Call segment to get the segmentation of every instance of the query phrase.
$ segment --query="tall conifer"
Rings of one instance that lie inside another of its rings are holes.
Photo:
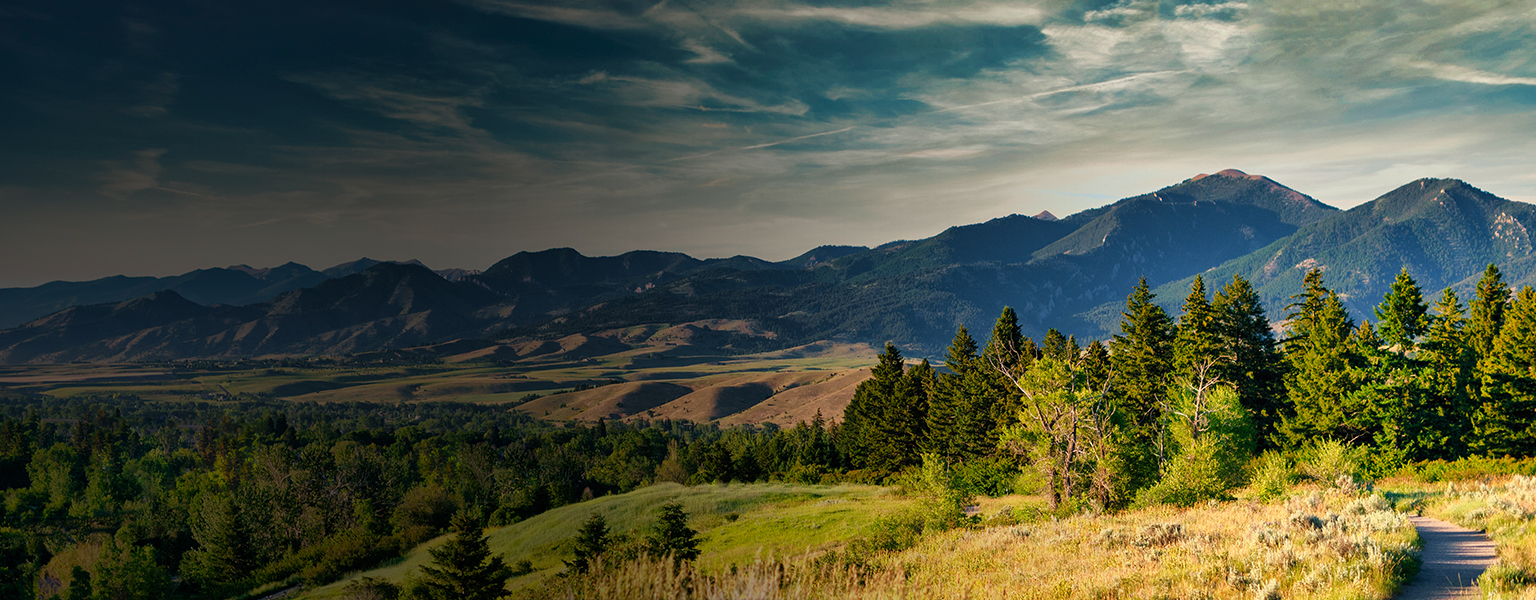
[[[1492,354],[1494,344],[1503,326],[1511,292],[1497,267],[1490,263],[1476,286],[1476,296],[1471,302],[1468,319],[1465,330],[1468,344],[1474,355],[1474,360],[1479,362]]]
[[[1162,415],[1166,402],[1167,381],[1173,365],[1173,326],[1164,310],[1156,304],[1145,278],[1141,278],[1127,299],[1120,326],[1122,332],[1112,338],[1110,353],[1115,380],[1114,387],[1120,404],[1128,413],[1131,444],[1150,450],[1161,448],[1166,439]],[[1161,466],[1158,453],[1131,457],[1140,461],[1126,466],[1134,489],[1154,482]]]
[[[1345,401],[1358,387],[1358,374],[1351,369],[1354,345],[1361,337],[1336,293],[1322,285],[1320,269],[1313,269],[1304,276],[1305,290],[1293,298],[1284,350],[1289,366],[1285,384],[1292,406],[1291,412],[1283,417],[1279,428],[1287,446],[1295,447],[1315,438],[1327,437],[1340,438],[1344,441],[1356,441],[1361,434],[1354,425],[1363,411]]]
[[[1486,456],[1499,456],[1503,455],[1528,456],[1536,455],[1536,292],[1527,286],[1522,288],[1508,308],[1503,325],[1490,353],[1483,361],[1482,403],[1473,420],[1472,450]]]
[[[1397,276],[1383,300],[1375,309],[1377,320],[1376,332],[1386,344],[1402,354],[1407,354],[1414,350],[1416,340],[1427,328],[1426,317],[1428,308],[1416,283],[1404,267]]]
[[[1255,439],[1260,450],[1276,448],[1280,443],[1275,439],[1278,425],[1287,406],[1284,377],[1286,365],[1278,347],[1262,302],[1248,281],[1236,275],[1233,280],[1217,293],[1211,305],[1216,315],[1223,353],[1232,359],[1220,371],[1221,377],[1235,386],[1240,403],[1248,410],[1255,429]]]
[[[1203,361],[1214,361],[1225,364],[1228,360],[1223,354],[1217,314],[1208,300],[1203,278],[1196,275],[1177,322],[1174,344],[1174,378],[1188,379],[1196,376],[1195,372]]]
[[[1431,323],[1419,347],[1431,384],[1430,394],[1431,402],[1426,417],[1432,420],[1430,433],[1424,443],[1428,449],[1436,455],[1430,458],[1452,458],[1463,454],[1466,433],[1470,425],[1472,379],[1475,373],[1475,356],[1466,340],[1464,311],[1452,288],[1445,288],[1441,299],[1435,306]]]
[[[959,459],[962,433],[961,428],[966,416],[970,383],[974,380],[975,372],[979,367],[977,354],[978,346],[965,327],[961,326],[957,331],[954,339],[946,352],[944,365],[948,373],[937,374],[934,390],[930,397],[926,418],[926,439],[923,451],[937,454],[951,462]]]

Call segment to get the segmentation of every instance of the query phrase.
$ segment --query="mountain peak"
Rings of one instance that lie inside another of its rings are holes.
[[[1243,171],[1236,169],[1225,169],[1212,174],[1201,173],[1193,177],[1188,181],[1198,181],[1210,177],[1219,177],[1238,178],[1259,181],[1270,179],[1261,175],[1251,175]]]
[[[1032,217],[1039,220],[1050,221],[1058,221],[1059,219],[1053,214],[1047,210],[1044,210]]]

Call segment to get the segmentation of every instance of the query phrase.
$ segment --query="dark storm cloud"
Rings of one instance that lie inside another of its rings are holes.
[[[714,256],[747,253],[780,259],[821,243],[873,243],[932,234],[946,225],[1047,208],[1061,214],[1228,166],[1263,172],[1331,202],[1351,205],[1418,176],[1459,176],[1507,197],[1536,198],[1536,183],[1527,172],[1536,88],[1536,12],[1516,5],[1364,3],[1346,11],[1329,2],[1215,2],[913,0],[805,3],[774,0],[686,2],[464,0],[426,3],[13,2],[0,9],[0,131],[0,201],[7,210],[0,252],[28,260],[7,262],[0,286],[122,273],[162,274],[230,263],[278,264],[292,259],[321,267],[359,257],[420,259],[434,266],[482,267],[518,250],[570,245],[595,254],[645,247]]]

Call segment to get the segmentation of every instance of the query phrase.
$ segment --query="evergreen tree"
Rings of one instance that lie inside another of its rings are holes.
[[[1410,353],[1415,347],[1415,340],[1424,333],[1427,325],[1425,317],[1428,309],[1422,297],[1420,289],[1404,267],[1400,272],[1383,300],[1375,309],[1375,314],[1378,320],[1377,333],[1387,345],[1404,354]]]
[[[1475,356],[1466,339],[1464,311],[1453,289],[1446,288],[1440,301],[1435,306],[1431,324],[1420,344],[1420,355],[1429,381],[1431,402],[1426,417],[1432,421],[1425,441],[1428,458],[1449,459],[1463,455],[1473,406],[1471,392],[1475,375]]]
[[[1493,353],[1494,342],[1498,337],[1503,326],[1511,292],[1503,280],[1501,272],[1495,265],[1490,263],[1477,285],[1475,299],[1471,302],[1468,321],[1465,328],[1467,343],[1473,353],[1474,362],[1480,362]]]
[[[1482,404],[1473,419],[1472,451],[1487,456],[1513,455],[1518,456],[1536,456],[1536,291],[1524,286],[1507,309],[1503,325],[1490,353],[1483,361]]]
[[[1222,354],[1230,359],[1217,371],[1220,377],[1234,386],[1241,405],[1249,411],[1256,445],[1260,450],[1276,448],[1279,443],[1275,436],[1286,407],[1285,360],[1278,348],[1261,300],[1248,281],[1235,275],[1233,280],[1217,293],[1212,303],[1212,311],[1216,313]]]
[[[965,414],[969,408],[969,395],[968,384],[973,382],[979,368],[977,352],[978,346],[965,327],[961,325],[946,353],[945,366],[949,372],[938,375],[926,415],[926,434],[923,446],[925,452],[937,454],[949,463],[958,460],[964,447],[962,425],[967,420]]]
[[[596,559],[608,549],[610,542],[610,531],[605,520],[601,515],[593,512],[577,532],[573,559],[564,563],[574,573],[586,573],[593,567]]]
[[[1360,372],[1351,369],[1357,357],[1352,353],[1361,337],[1336,293],[1322,286],[1320,269],[1313,269],[1304,276],[1305,290],[1294,298],[1284,350],[1289,366],[1285,382],[1292,408],[1283,418],[1279,428],[1287,446],[1298,447],[1312,439],[1329,437],[1346,441],[1358,440],[1366,431],[1360,423],[1364,408],[1353,394],[1359,387]]]
[[[687,526],[687,516],[680,503],[667,503],[659,508],[658,520],[646,540],[646,550],[657,557],[670,555],[677,561],[690,561],[696,559],[699,554],[697,532]]]
[[[1173,326],[1163,309],[1156,304],[1146,281],[1142,278],[1127,299],[1120,326],[1122,332],[1112,338],[1110,352],[1115,380],[1114,386],[1119,405],[1126,410],[1130,429],[1129,436],[1131,445],[1153,452],[1130,457],[1138,462],[1127,465],[1133,488],[1143,487],[1154,481],[1167,455],[1164,446],[1166,442],[1164,416],[1168,379],[1173,367]]]
[[[1226,364],[1231,361],[1224,356],[1220,331],[1219,315],[1208,300],[1203,278],[1196,275],[1177,322],[1174,343],[1174,378],[1187,381],[1196,378],[1202,364]]]
[[[486,538],[475,520],[462,512],[454,517],[453,525],[457,533],[440,546],[428,550],[432,560],[431,566],[423,566],[421,585],[426,597],[431,600],[497,600],[507,597],[506,583],[512,574],[500,556],[492,556]]]
[[[883,352],[879,355],[877,365],[872,369],[871,378],[856,386],[854,397],[845,409],[843,423],[838,432],[838,448],[842,455],[851,458],[855,467],[868,468],[875,465],[871,462],[881,442],[879,429],[885,416],[884,412],[891,404],[904,373],[904,361],[898,349],[888,342]]]
[[[885,399],[875,419],[874,435],[869,447],[872,455],[869,460],[873,467],[887,471],[893,471],[920,463],[921,444],[925,437],[926,411],[934,385],[934,371],[926,359],[918,365],[906,371],[896,384],[893,394]]]
[[[182,571],[192,580],[204,586],[215,587],[237,583],[245,579],[257,565],[251,545],[251,536],[233,497],[229,493],[208,492],[202,500],[202,505],[192,520],[192,534],[199,547],[187,553],[183,560]]]
[[[1022,335],[1016,312],[1010,307],[1004,307],[993,328],[992,335],[982,353],[982,358],[986,366],[984,384],[988,391],[982,396],[987,402],[973,409],[985,409],[989,412],[983,419],[991,428],[986,431],[984,445],[988,446],[995,445],[999,427],[1011,422],[1020,405],[1019,395],[1008,380],[1000,374],[1005,370],[1019,372],[1023,370],[1040,355],[1035,343]],[[973,451],[986,451],[979,448],[972,448]],[[977,421],[983,420],[978,414]]]

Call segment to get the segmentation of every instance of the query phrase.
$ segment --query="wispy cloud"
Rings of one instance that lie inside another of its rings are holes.
[[[107,171],[100,176],[101,184],[97,189],[100,194],[119,200],[125,199],[137,192],[159,188],[162,169],[160,158],[168,151],[163,148],[150,148],[133,152],[129,160],[109,162]]]
[[[1440,64],[1425,62],[1411,62],[1409,66],[1430,71],[1432,76],[1443,80],[1494,86],[1517,85],[1536,86],[1536,77],[1526,77],[1510,76],[1456,65]]]

